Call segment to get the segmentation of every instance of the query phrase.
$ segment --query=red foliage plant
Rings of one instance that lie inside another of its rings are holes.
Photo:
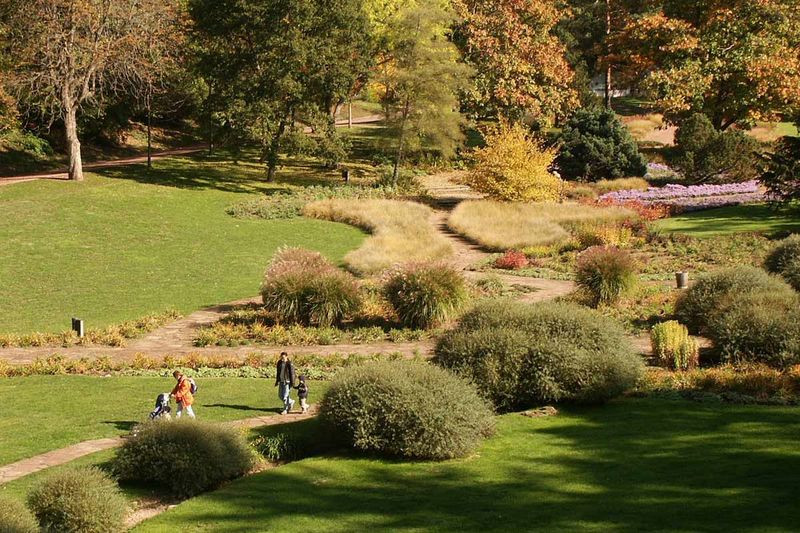
[[[594,200],[588,203],[602,207],[607,207],[616,206],[626,208],[637,213],[641,219],[651,221],[669,217],[672,213],[671,206],[663,204],[646,204],[637,200],[615,201],[612,199],[606,199],[602,200]]]
[[[522,252],[518,250],[509,250],[495,260],[495,267],[502,269],[515,270],[522,268],[528,265],[529,261],[526,255]]]

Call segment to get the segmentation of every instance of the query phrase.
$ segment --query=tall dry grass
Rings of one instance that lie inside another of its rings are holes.
[[[438,234],[430,220],[433,212],[430,208],[419,203],[408,201],[376,199],[365,200],[333,199],[315,202],[305,205],[304,214],[309,217],[345,223],[362,228],[372,234],[362,246],[345,257],[345,264],[351,270],[362,275],[376,274],[398,263],[446,260],[454,252],[446,238]]]
[[[562,244],[569,240],[571,231],[577,231],[584,227],[592,225],[613,225],[636,217],[635,213],[627,209],[615,207],[598,207],[575,203],[507,203],[485,200],[463,202],[456,207],[448,219],[448,225],[455,232],[489,249],[500,251],[530,247],[551,246]]]

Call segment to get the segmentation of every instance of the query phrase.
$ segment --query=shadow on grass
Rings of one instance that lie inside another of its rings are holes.
[[[112,425],[115,429],[128,432],[132,431],[134,427],[139,423],[135,421],[104,421],[101,423],[105,424]]]
[[[557,531],[591,530],[596,531],[793,531],[800,519],[800,509],[795,504],[800,458],[795,445],[800,426],[797,409],[712,405],[650,400],[627,400],[599,408],[566,410],[567,415],[533,421],[512,414],[502,420],[500,433],[478,455],[467,460],[438,463],[402,463],[341,457],[334,457],[296,463],[239,481],[165,516],[172,525],[211,524],[211,529],[235,532],[272,530],[293,523],[348,530],[431,530],[452,532],[492,530]]]
[[[791,231],[800,231],[800,209],[796,206],[780,207],[776,208],[765,204],[724,207],[694,212],[669,219],[665,219],[664,227],[670,231],[710,236],[721,234],[743,232],[761,232],[779,239]]]

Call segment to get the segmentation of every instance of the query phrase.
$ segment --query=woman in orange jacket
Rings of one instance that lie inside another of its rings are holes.
[[[192,406],[194,400],[191,390],[191,384],[184,374],[176,370],[173,374],[177,381],[177,383],[171,394],[176,400],[178,407],[176,417],[180,418],[184,410],[190,418],[195,418],[195,415],[191,406]]]

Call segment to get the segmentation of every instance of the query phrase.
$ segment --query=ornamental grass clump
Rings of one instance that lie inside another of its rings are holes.
[[[483,301],[462,317],[458,326],[441,337],[436,348],[435,363],[452,370],[473,383],[501,411],[524,409],[552,402],[600,403],[615,397],[634,385],[643,372],[643,361],[634,351],[619,324],[596,311],[574,304],[546,302],[532,305],[506,300]]]
[[[254,454],[240,429],[229,425],[205,423],[193,420],[182,419],[173,421],[153,421],[142,424],[135,435],[125,440],[113,461],[114,472],[120,479],[154,484],[169,490],[175,497],[189,497],[217,487],[222,483],[246,474],[254,466]]]
[[[37,522],[34,516],[22,502],[7,496],[0,496],[0,533],[38,533],[40,530]]]
[[[790,283],[795,290],[800,291],[800,234],[795,234],[779,242],[773,249],[765,260],[765,267],[769,272],[780,275]]]
[[[320,417],[323,424],[344,443],[358,450],[382,455],[412,459],[441,460],[465,456],[473,452],[480,442],[493,431],[493,414],[489,405],[467,381],[443,369],[424,362],[394,361],[364,364],[346,368],[337,373],[321,403]]]
[[[595,246],[584,251],[578,258],[576,269],[576,282],[578,286],[589,298],[593,305],[608,304],[613,304],[635,287],[637,280],[636,264],[631,255],[627,252],[611,246]]]
[[[43,531],[63,533],[113,533],[125,531],[125,518],[128,511],[126,499],[121,493],[116,482],[95,466],[68,469],[51,474],[34,487],[28,497],[28,505],[36,517]]]
[[[298,248],[284,248],[276,253],[266,271],[261,289],[264,306],[280,322],[322,326],[330,326],[338,323],[358,310],[360,305],[360,297],[357,282],[353,276],[336,268],[319,253]]]
[[[699,345],[696,339],[692,338],[685,326],[676,321],[668,321],[654,325],[651,331],[651,343],[653,355],[662,366],[676,370],[689,370],[696,367],[699,362]]]
[[[425,328],[433,326],[446,320],[454,314],[466,301],[468,294],[466,283],[461,273],[449,265],[439,264],[412,264],[389,273],[384,286],[384,294],[404,326],[414,328]]]

